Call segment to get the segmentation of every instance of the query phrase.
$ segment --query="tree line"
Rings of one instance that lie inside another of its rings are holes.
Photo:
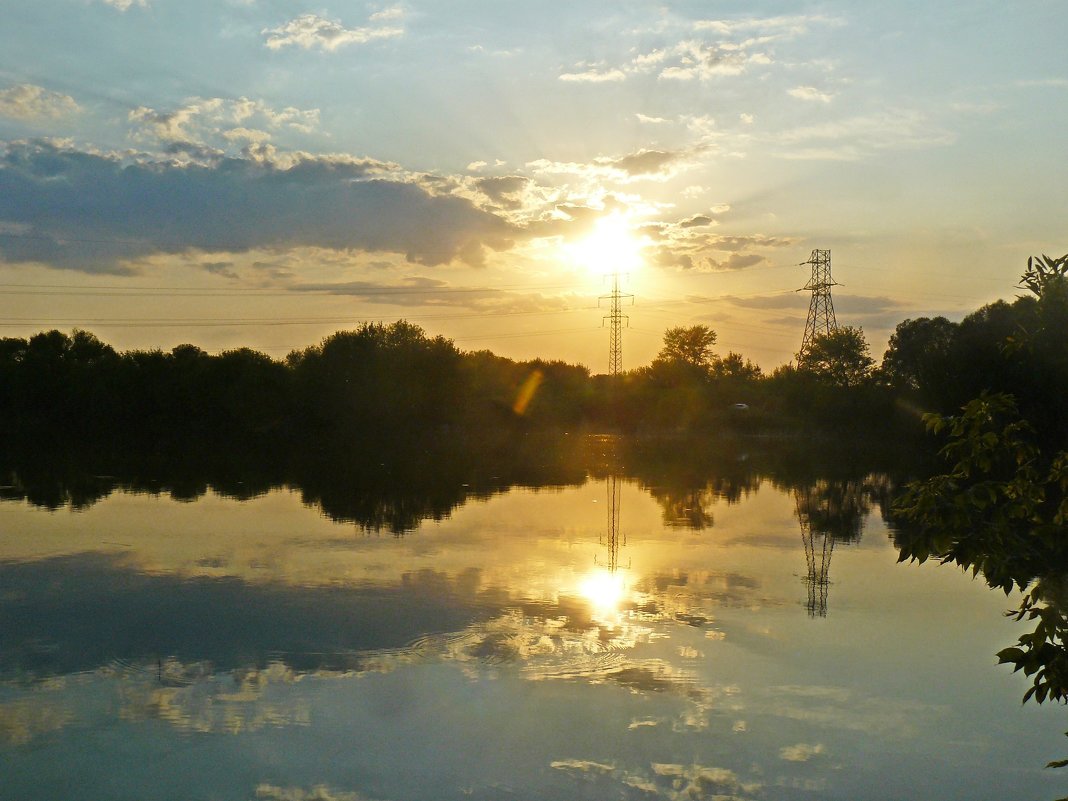
[[[315,439],[334,441],[384,434],[453,430],[506,432],[550,428],[573,430],[610,428],[625,432],[834,429],[846,426],[878,433],[918,425],[919,411],[951,413],[982,391],[1013,392],[1024,417],[1059,441],[1068,439],[1068,410],[1059,400],[1068,388],[1068,291],[1055,278],[1066,261],[1044,258],[1031,261],[1021,283],[1031,294],[989,304],[954,323],[943,317],[908,319],[898,325],[878,366],[861,328],[845,327],[817,338],[797,360],[767,373],[738,352],[716,353],[716,332],[705,324],[669,328],[654,362],[619,376],[592,375],[586,367],[550,360],[515,361],[484,350],[464,353],[451,341],[403,320],[390,324],[367,323],[277,360],[247,347],[212,355],[193,345],[119,352],[87,331],[46,331],[27,338],[0,338],[0,412],[20,430],[69,437],[121,434],[124,438],[185,441],[198,438],[268,442]]]

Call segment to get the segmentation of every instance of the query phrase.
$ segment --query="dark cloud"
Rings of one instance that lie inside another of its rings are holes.
[[[713,222],[712,218],[705,215],[695,215],[695,216],[682,220],[677,224],[682,228],[701,227],[711,225]]]
[[[716,249],[726,251],[739,251],[754,247],[786,247],[794,243],[789,239],[757,235],[751,236],[724,236],[716,237],[713,241],[713,245]]]
[[[233,262],[225,261],[205,263],[201,266],[209,273],[232,279],[238,278]]]
[[[424,277],[414,277],[397,284],[388,284],[365,281],[296,284],[289,288],[298,292],[319,292],[356,297],[368,302],[392,305],[409,305],[418,306],[431,305],[468,307],[489,300],[498,300],[504,298],[504,293],[494,289],[453,287],[440,280]]]
[[[730,271],[741,270],[758,265],[766,261],[765,257],[759,254],[754,254],[732,253],[728,258],[721,260],[708,259],[709,268],[715,271]]]
[[[835,294],[833,300],[836,309],[852,314],[863,315],[875,315],[903,308],[906,304],[888,297],[880,296],[866,296]]]
[[[499,201],[507,196],[520,192],[530,183],[530,179],[520,176],[501,176],[478,179],[477,183],[478,189],[492,199]]]
[[[436,266],[456,259],[480,264],[484,247],[505,249],[517,231],[511,225],[460,197],[436,194],[403,179],[381,175],[381,165],[366,160],[298,154],[281,161],[268,152],[258,158],[217,156],[208,162],[134,161],[35,142],[8,144],[0,153],[0,220],[10,230],[21,225],[20,233],[0,235],[0,256],[11,262],[41,261],[56,267],[92,272],[130,273],[130,262],[159,253],[230,252],[310,246],[330,249],[401,253],[410,262]]]
[[[602,160],[598,162],[620,170],[626,173],[631,177],[659,175],[667,172],[668,168],[679,160],[681,154],[673,152],[643,149],[616,159],[608,160]]]
[[[809,295],[799,292],[781,292],[775,294],[751,297],[722,296],[721,300],[740,307],[758,309],[803,309],[807,307],[809,302]]]

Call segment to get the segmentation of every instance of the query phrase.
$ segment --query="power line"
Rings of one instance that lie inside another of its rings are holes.
[[[146,328],[187,326],[192,327],[208,327],[258,325],[295,325],[346,324],[366,322],[381,322],[397,319],[395,315],[379,317],[353,316],[349,317],[259,318],[170,318],[163,320],[155,318],[7,318],[0,325],[8,327],[27,325],[97,325],[111,327],[142,327]],[[410,321],[425,320],[475,320],[487,317],[508,316],[535,316],[561,314],[596,309],[595,305],[548,310],[479,312],[462,314],[422,315],[408,315],[404,318]]]

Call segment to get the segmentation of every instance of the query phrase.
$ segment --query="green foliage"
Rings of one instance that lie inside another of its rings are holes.
[[[984,394],[965,405],[960,415],[949,417],[928,415],[928,428],[948,434],[950,440],[941,452],[952,466],[948,472],[911,485],[895,504],[894,513],[907,527],[898,536],[901,560],[923,561],[932,557],[951,562],[982,576],[990,586],[1009,591],[1015,586],[1026,593],[1018,610],[1010,613],[1015,619],[1035,622],[1034,630],[1021,635],[1016,646],[999,651],[998,658],[1033,679],[1025,699],[1068,701],[1068,595],[1065,591],[1068,570],[1068,452],[1046,454],[1038,444],[1033,428],[1019,417],[1014,399],[1006,394]]]
[[[881,376],[888,384],[896,389],[922,393],[925,398],[940,397],[944,392],[943,384],[957,326],[944,317],[907,319],[898,325],[891,337],[880,368]]]
[[[844,388],[859,386],[871,380],[874,363],[862,329],[854,327],[844,327],[832,332],[817,336],[798,359],[798,369],[814,377],[819,381],[835,387]]]
[[[657,360],[664,363],[686,365],[706,371],[710,369],[714,358],[712,347],[718,338],[716,332],[704,324],[684,327],[675,327],[665,330],[663,346],[658,355]]]
[[[1026,270],[1019,283],[1039,297],[1046,296],[1053,287],[1063,287],[1065,282],[1068,278],[1068,253],[1063,256],[1054,259],[1044,255],[1037,257],[1029,257]]]

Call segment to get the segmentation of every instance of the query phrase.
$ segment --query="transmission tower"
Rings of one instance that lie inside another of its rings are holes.
[[[831,295],[831,286],[839,285],[831,278],[831,269],[830,250],[813,249],[809,261],[803,263],[799,266],[811,265],[811,276],[807,284],[797,291],[808,291],[812,293],[805,330],[799,356],[806,353],[816,336],[835,332],[837,327]]]
[[[610,312],[604,316],[602,326],[607,322],[610,326],[609,375],[618,377],[622,372],[622,328],[625,324],[629,326],[629,317],[623,314],[621,310],[623,299],[629,299],[633,304],[633,295],[620,293],[620,279],[618,271],[613,276],[613,288],[611,293],[600,297],[599,300],[610,300]]]

